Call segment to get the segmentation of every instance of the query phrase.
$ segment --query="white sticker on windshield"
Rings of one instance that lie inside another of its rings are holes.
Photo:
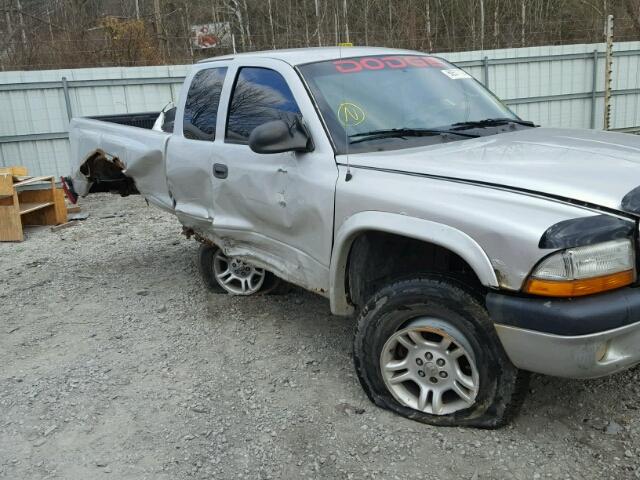
[[[441,70],[441,72],[450,78],[455,80],[460,79],[467,79],[472,77],[469,74],[464,71],[460,69],[447,69],[445,70]]]

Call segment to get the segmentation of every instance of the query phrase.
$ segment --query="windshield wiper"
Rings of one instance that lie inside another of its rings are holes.
[[[394,128],[390,129],[374,130],[350,135],[349,138],[362,137],[351,141],[350,144],[358,143],[371,140],[387,138],[393,138],[429,136],[433,135],[452,134],[469,138],[476,138],[481,135],[463,133],[452,130],[409,128]]]
[[[531,127],[535,127],[535,124],[531,121],[517,119],[507,118],[490,118],[476,121],[457,122],[449,126],[454,130],[462,130],[466,129],[487,127],[504,125],[509,123],[513,123],[517,124]]]

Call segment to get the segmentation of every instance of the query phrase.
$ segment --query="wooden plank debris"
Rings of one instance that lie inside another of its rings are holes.
[[[55,232],[71,227],[75,226],[79,224],[79,221],[75,220],[74,220],[58,225],[51,227],[51,232]]]

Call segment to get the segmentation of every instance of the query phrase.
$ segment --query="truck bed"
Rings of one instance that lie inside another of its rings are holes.
[[[72,176],[76,192],[82,196],[95,192],[108,191],[126,195],[140,193],[148,200],[161,208],[172,209],[172,203],[168,193],[165,171],[165,157],[166,146],[171,134],[167,132],[151,129],[159,113],[113,115],[91,118],[73,118],[70,124],[69,133],[71,149]]]
[[[100,121],[114,123],[127,126],[131,126],[151,130],[154,124],[161,112],[145,112],[141,113],[122,114],[95,116],[89,118]]]

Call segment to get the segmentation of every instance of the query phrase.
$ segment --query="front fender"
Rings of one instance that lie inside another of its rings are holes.
[[[350,250],[353,242],[359,234],[368,231],[376,231],[395,234],[432,243],[450,250],[458,255],[468,263],[484,286],[497,288],[499,284],[495,272],[487,255],[477,242],[465,233],[449,226],[440,223],[404,215],[377,211],[365,211],[353,215],[344,222],[336,233],[333,253],[331,257],[329,295],[332,313],[339,315],[350,315],[353,311],[353,307],[347,302],[346,280],[346,269]]]

